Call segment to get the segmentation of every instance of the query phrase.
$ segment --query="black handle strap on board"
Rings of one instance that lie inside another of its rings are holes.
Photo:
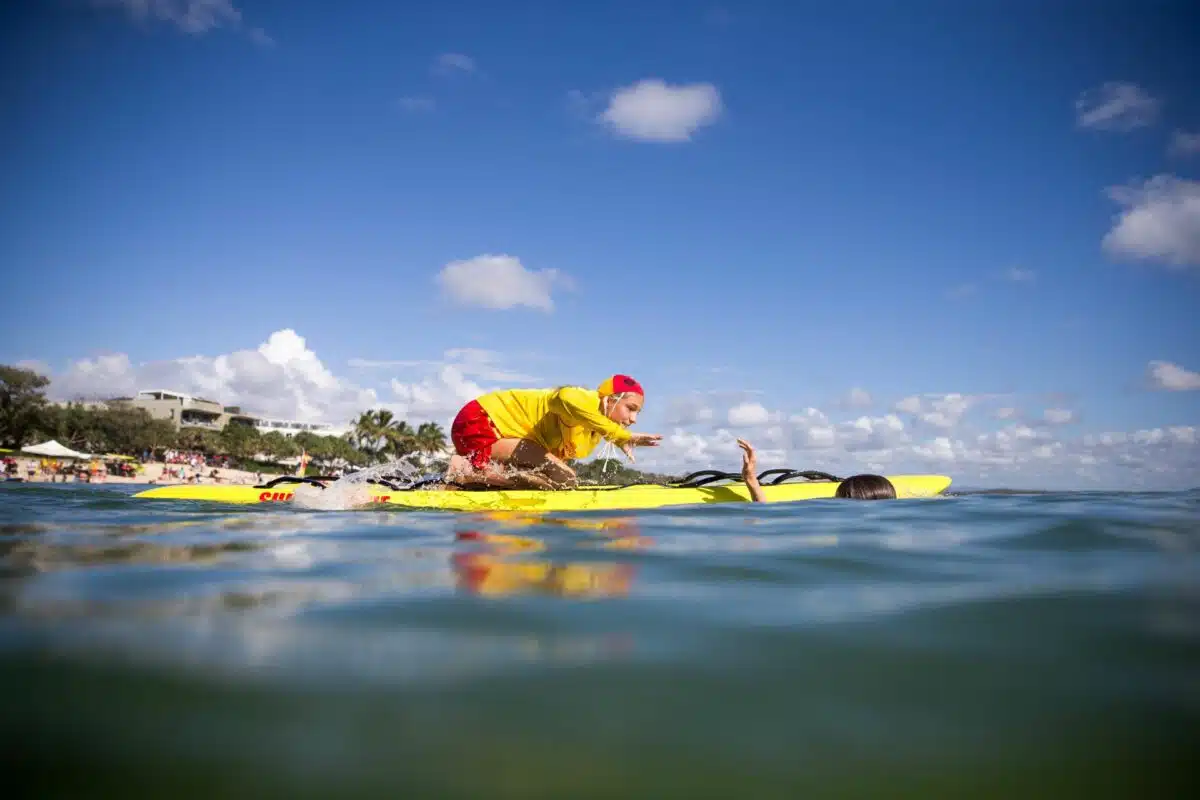
[[[326,484],[338,480],[335,476],[302,477],[298,476],[281,476],[263,484],[255,486],[254,488],[266,489],[284,485],[306,484],[326,488]],[[416,487],[410,486],[402,486],[385,478],[367,479],[366,483],[380,485],[395,491],[402,491]]]
[[[715,470],[704,470],[689,474],[677,482],[668,485],[672,488],[696,488],[724,480],[741,481],[741,474],[726,472]]]
[[[789,468],[777,468],[762,472],[758,477],[759,482],[768,485],[778,485],[799,479],[812,482],[841,482],[842,479],[829,473],[813,470],[796,470]],[[689,474],[676,483],[668,484],[673,488],[695,488],[726,480],[734,482],[742,482],[741,474],[714,470],[704,470]]]
[[[305,484],[318,486],[325,489],[325,482],[336,480],[336,478],[328,476],[309,477],[289,476],[282,476],[271,480],[267,483],[258,485],[253,488],[263,489],[274,488],[281,485],[296,484]]]
[[[769,485],[778,485],[799,478],[812,482],[841,482],[843,479],[828,473],[814,470],[805,471],[785,469],[786,470],[768,470],[758,477],[761,483],[767,474],[776,474],[775,478],[769,482]]]

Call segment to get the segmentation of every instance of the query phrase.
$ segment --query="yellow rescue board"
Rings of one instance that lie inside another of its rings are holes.
[[[437,490],[396,491],[372,484],[365,487],[370,496],[369,504],[384,504],[411,508],[462,511],[528,510],[541,511],[628,510],[719,503],[748,502],[750,498],[744,483],[689,488],[645,485],[615,488],[585,488],[557,491],[511,490],[497,491]],[[266,488],[245,486],[193,485],[164,486],[137,493],[136,498],[183,500],[246,504],[290,502],[294,495],[295,484]],[[768,502],[792,502],[833,497],[839,484],[835,482],[796,482],[762,487]],[[899,475],[887,477],[895,487],[898,498],[931,497],[942,493],[951,485],[951,478],[938,475]],[[313,487],[304,491],[322,491]]]

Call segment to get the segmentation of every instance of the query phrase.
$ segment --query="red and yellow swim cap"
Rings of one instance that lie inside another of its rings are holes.
[[[621,394],[631,392],[645,396],[644,390],[640,383],[633,378],[629,376],[621,374],[616,374],[602,382],[598,388],[598,392],[601,397],[616,394]]]

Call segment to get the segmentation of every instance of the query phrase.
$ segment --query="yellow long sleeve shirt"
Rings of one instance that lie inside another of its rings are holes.
[[[552,389],[525,389],[501,390],[480,396],[477,400],[491,419],[501,438],[521,438],[533,441],[560,458],[585,458],[604,437],[616,444],[623,444],[631,439],[631,432],[600,413],[600,393],[589,389],[569,386]]]

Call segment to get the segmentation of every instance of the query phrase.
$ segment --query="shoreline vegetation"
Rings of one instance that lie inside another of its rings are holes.
[[[168,451],[181,451],[221,459],[224,464],[243,472],[268,474],[295,473],[297,458],[305,454],[308,460],[306,474],[326,474],[331,471],[349,470],[397,459],[409,459],[416,465],[436,469],[445,459],[447,436],[437,423],[422,423],[415,428],[384,408],[362,412],[345,437],[323,436],[305,430],[289,437],[275,430],[264,434],[251,425],[229,423],[220,431],[196,427],[177,428],[171,421],[153,418],[149,412],[118,400],[96,403],[73,402],[51,403],[44,394],[50,380],[33,371],[0,364],[0,447],[13,451],[2,455],[35,460],[41,457],[19,452],[25,446],[53,439],[66,446],[102,459],[106,456],[128,456],[140,462],[157,461]]]
[[[308,460],[304,474],[310,477],[354,470],[399,459],[429,473],[445,471],[450,453],[447,434],[437,422],[422,422],[414,426],[385,409],[366,410],[355,419],[344,438],[303,431],[289,437],[275,430],[264,434],[250,425],[229,423],[220,431],[194,427],[176,428],[171,421],[153,418],[147,411],[117,400],[100,403],[53,403],[44,395],[50,379],[33,371],[0,364],[0,447],[12,452],[0,452],[0,456],[40,463],[42,457],[20,452],[22,447],[52,439],[104,462],[107,456],[125,456],[137,462],[137,475],[125,478],[110,470],[105,479],[111,482],[166,482],[176,478],[162,475],[175,464],[162,464],[166,451],[180,451],[222,461],[220,467],[206,462],[193,479],[252,484],[258,476],[296,475],[297,460],[303,453]],[[572,462],[582,483],[667,483],[675,477],[636,470],[614,459],[599,459],[582,463]],[[55,476],[39,473],[30,480],[51,481]]]

